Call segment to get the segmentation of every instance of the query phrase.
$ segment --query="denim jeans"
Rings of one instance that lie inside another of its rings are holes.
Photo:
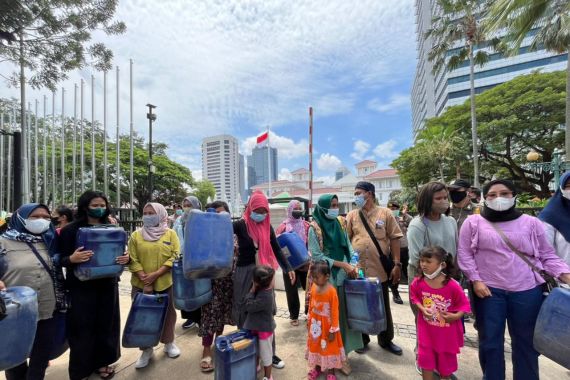
[[[484,378],[488,380],[505,380],[504,336],[505,326],[507,324],[512,345],[513,380],[539,380],[538,358],[539,354],[533,347],[533,339],[535,323],[544,298],[540,286],[529,290],[518,292],[512,292],[496,288],[489,288],[493,296],[484,298],[475,297],[475,306],[477,318],[479,341],[479,359]]]

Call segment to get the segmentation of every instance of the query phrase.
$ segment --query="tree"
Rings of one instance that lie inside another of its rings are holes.
[[[566,0],[497,0],[490,9],[487,18],[487,26],[490,31],[507,28],[507,38],[512,44],[512,52],[517,52],[528,33],[534,28],[539,28],[530,46],[531,50],[535,50],[540,47],[559,54],[570,51],[570,2]],[[565,123],[566,127],[565,140],[566,160],[570,165],[570,59],[567,59],[566,81]]]
[[[26,99],[25,92],[26,84],[34,88],[46,87],[53,91],[57,83],[67,78],[67,72],[83,67],[89,63],[99,70],[110,70],[113,53],[100,42],[89,44],[92,31],[102,31],[108,35],[123,33],[126,29],[124,22],[113,22],[113,17],[119,0],[4,0],[4,5],[0,14],[0,39],[6,40],[6,44],[0,43],[0,58],[13,63],[19,67],[19,71],[5,78],[10,85],[20,85],[20,112],[22,131],[22,147],[26,147],[26,122],[25,111]],[[27,162],[26,148],[21,150],[25,170],[31,166]],[[26,69],[32,73],[27,81],[25,73]],[[87,54],[92,58],[91,62],[86,61]]]
[[[428,60],[432,62],[434,74],[443,69],[451,71],[457,68],[467,60],[469,61],[470,73],[471,126],[474,173],[474,186],[479,186],[479,161],[477,126],[475,99],[474,70],[475,65],[483,65],[489,61],[489,54],[481,49],[474,55],[475,46],[486,41],[481,25],[480,16],[488,1],[474,0],[437,0],[437,16],[432,19],[432,27],[425,34],[425,39],[434,38],[433,45],[428,55]],[[496,49],[499,45],[499,39],[491,39],[488,44]],[[459,43],[459,48],[453,48]]]
[[[213,184],[206,180],[198,181],[195,185],[192,194],[198,198],[204,207],[208,202],[208,198],[214,199],[216,195],[216,190]]]

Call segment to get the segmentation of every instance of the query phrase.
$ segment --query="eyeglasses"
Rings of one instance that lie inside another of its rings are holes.
[[[499,197],[507,198],[511,198],[513,196],[513,192],[511,191],[501,191],[503,192],[495,193],[496,192],[488,193],[486,196],[487,199],[493,199]]]

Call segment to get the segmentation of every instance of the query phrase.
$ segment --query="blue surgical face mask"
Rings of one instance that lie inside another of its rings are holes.
[[[355,196],[354,201],[357,207],[362,208],[364,205],[366,201],[364,195],[362,194]]]
[[[253,211],[252,211],[250,215],[251,219],[257,223],[261,223],[262,222],[266,219],[267,215],[268,214],[260,214]]]
[[[177,216],[181,216],[182,215],[184,211],[181,209],[177,209],[175,213]]]
[[[339,213],[339,209],[337,208],[329,208],[326,214],[327,218],[331,219],[335,219],[338,217]]]
[[[146,227],[154,227],[158,225],[159,223],[159,219],[158,215],[154,214],[155,215],[143,215],[143,225]]]

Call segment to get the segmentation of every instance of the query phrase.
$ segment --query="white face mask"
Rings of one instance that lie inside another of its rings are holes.
[[[423,272],[424,276],[429,279],[432,280],[439,276],[444,268],[442,263],[439,268],[431,274],[427,274],[426,272]]]
[[[561,187],[561,192],[563,197],[569,200],[570,200],[570,189],[566,190],[562,188]]]
[[[23,222],[25,228],[31,233],[37,235],[39,235],[47,231],[50,225],[51,221],[44,219],[39,218],[41,219],[25,219]]]
[[[511,208],[515,205],[516,199],[516,197],[508,198],[501,197],[497,197],[497,198],[490,200],[485,200],[485,205],[491,209],[495,211],[503,211],[507,210]]]

